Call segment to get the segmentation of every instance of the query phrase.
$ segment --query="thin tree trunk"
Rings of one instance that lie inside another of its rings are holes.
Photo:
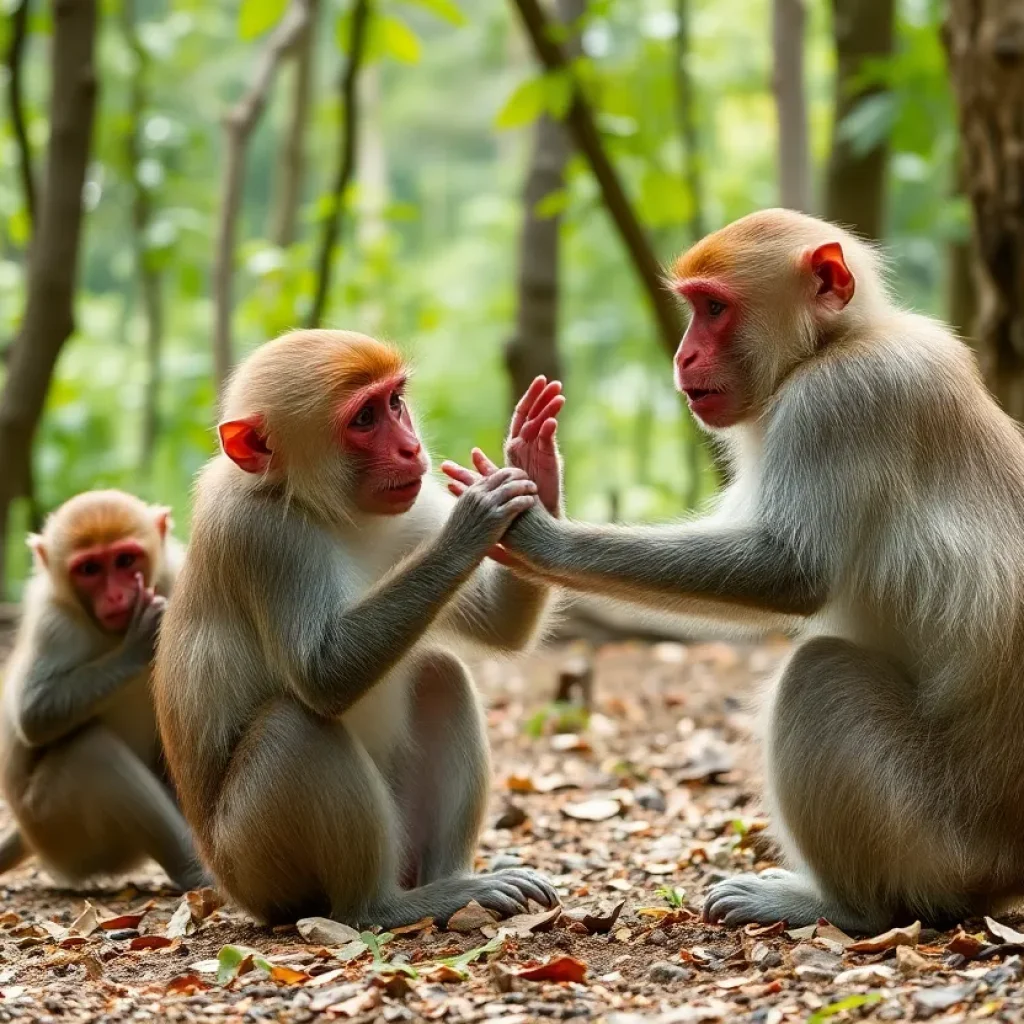
[[[97,27],[97,0],[55,0],[53,9],[52,84],[50,100],[50,136],[45,168],[45,182],[29,259],[26,313],[10,358],[9,369],[0,400],[0,586],[5,579],[5,551],[11,503],[29,492],[33,443],[57,359],[64,344],[74,330],[73,303],[83,211],[82,197],[91,146],[97,87],[93,53]]]
[[[320,327],[326,311],[337,241],[340,236],[348,191],[357,164],[359,135],[358,130],[359,109],[358,94],[359,73],[364,54],[368,24],[371,12],[369,0],[356,0],[351,16],[351,24],[347,64],[340,81],[341,116],[342,120],[339,138],[338,164],[331,189],[333,203],[330,212],[323,220],[317,265],[315,294],[307,320],[307,327]]]
[[[982,368],[988,383],[1009,414],[1024,421],[1024,0],[951,0],[945,34],[953,85],[958,105],[962,139],[964,187],[971,202],[979,300],[976,339]]]
[[[886,181],[889,145],[886,137],[863,153],[851,141],[840,136],[839,132],[847,116],[865,100],[881,92],[880,86],[859,87],[855,79],[863,72],[866,61],[891,57],[893,50],[894,16],[894,0],[833,0],[833,22],[837,59],[835,94],[834,134],[826,184],[825,209],[827,218],[851,228],[864,237],[876,240],[881,239],[884,229]]]
[[[301,203],[306,170],[306,138],[310,114],[315,65],[315,42],[319,0],[308,0],[309,19],[295,42],[292,54],[294,69],[289,117],[285,141],[281,149],[276,173],[277,194],[270,236],[275,245],[284,248],[295,242],[299,207]]]
[[[565,167],[571,152],[570,140],[561,122],[545,114],[536,123],[531,161],[523,193],[523,221],[519,251],[518,296],[516,326],[505,347],[505,360],[514,404],[536,376],[542,374],[553,380],[562,375],[562,365],[558,349],[559,278],[559,248],[562,218],[559,214],[540,216],[536,206],[546,197],[565,188]],[[559,0],[558,13],[561,24],[575,26],[586,10],[587,0]],[[574,33],[566,47],[571,58],[579,52],[579,37]]]
[[[809,211],[811,207],[810,164],[808,134],[808,120],[804,76],[805,25],[806,19],[804,0],[773,0],[773,15],[774,88],[778,125],[780,200],[782,206],[796,210]]]
[[[27,31],[30,0],[21,0],[10,14],[10,41],[6,57],[9,111],[18,157],[19,173],[30,226],[34,225],[36,214],[36,193],[31,151],[27,133],[23,93],[23,60]]]
[[[281,21],[271,34],[261,55],[248,90],[224,119],[225,151],[213,276],[215,319],[213,348],[215,378],[218,394],[222,391],[233,364],[231,325],[233,310],[233,283],[236,229],[243,188],[248,141],[263,112],[281,62],[307,24],[309,17],[309,0],[292,0]]]
[[[590,108],[579,89],[574,85],[572,100],[565,118],[565,123],[577,147],[588,163],[601,191],[603,201],[626,248],[653,312],[662,346],[673,356],[681,338],[681,321],[675,300],[664,286],[662,268],[634,211],[616,171],[607,154]],[[568,66],[563,49],[554,39],[551,25],[537,0],[513,0],[540,63],[548,72],[567,72]]]
[[[947,252],[947,273],[948,317],[951,324],[962,338],[975,345],[977,336],[978,294],[976,275],[977,258],[972,238],[968,234],[967,238],[950,241]],[[961,153],[958,164],[956,196],[965,195],[964,178],[964,161]]]
[[[706,232],[704,213],[704,188],[701,157],[696,118],[697,107],[694,80],[690,70],[690,0],[677,0],[677,26],[675,55],[676,107],[680,136],[683,148],[683,178],[691,199],[691,214],[689,220],[689,239],[692,244],[703,237]]]
[[[152,197],[149,189],[139,177],[138,169],[141,158],[140,130],[147,103],[146,87],[149,68],[149,56],[137,33],[135,0],[122,0],[122,26],[127,46],[133,54],[135,62],[130,89],[130,123],[126,139],[126,157],[130,171],[133,194],[132,212],[133,250],[136,280],[141,294],[146,327],[146,379],[140,449],[140,468],[144,471],[151,467],[160,428],[159,406],[162,376],[161,367],[162,342],[164,325],[161,276],[150,264],[147,254],[146,236],[152,216]]]

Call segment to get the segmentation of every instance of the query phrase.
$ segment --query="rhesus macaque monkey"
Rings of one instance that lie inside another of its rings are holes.
[[[506,916],[525,909],[529,898],[551,906],[558,896],[542,877],[524,868],[475,876],[470,869],[489,785],[488,749],[474,685],[452,648],[462,638],[509,650],[524,647],[538,632],[549,597],[547,585],[520,579],[495,562],[480,564],[513,519],[543,494],[554,512],[561,498],[558,460],[534,468],[533,445],[520,437],[538,416],[549,420],[561,406],[560,386],[537,384],[529,407],[516,411],[509,453],[539,475],[536,485],[520,467],[501,468],[455,503],[440,484],[425,477],[430,467],[404,395],[407,372],[397,351],[361,334],[321,330],[290,333],[261,347],[237,370],[227,391],[219,432],[222,451],[199,477],[189,553],[162,629],[155,674],[156,703],[172,775],[205,857],[225,890],[255,917],[270,923],[323,912],[347,922],[393,926],[431,915],[443,921],[472,899]]]
[[[5,669],[0,716],[0,784],[18,825],[0,841],[0,870],[11,868],[33,851],[52,874],[75,883],[92,875],[121,872],[150,856],[161,865],[175,885],[187,890],[206,883],[188,828],[161,776],[161,753],[149,681],[157,630],[182,557],[180,547],[170,534],[169,512],[117,490],[85,492],[67,501],[50,516],[41,535],[29,536],[36,568],[26,590],[22,620],[11,659]]]
[[[914,915],[937,922],[996,910],[1024,893],[1024,443],[1017,427],[985,390],[970,351],[945,326],[901,309],[887,296],[876,251],[837,227],[793,212],[774,210],[751,215],[700,241],[674,263],[672,282],[694,313],[675,360],[675,378],[697,418],[731,448],[735,477],[714,514],[693,524],[657,529],[595,527],[553,519],[534,507],[513,524],[502,541],[515,559],[560,585],[743,622],[779,615],[799,626],[800,642],[768,697],[765,712],[768,801],[789,868],[724,880],[711,888],[704,910],[710,921],[811,923],[822,916],[849,930],[872,931]],[[474,473],[449,466],[454,491],[474,483]],[[482,453],[474,453],[478,471],[494,472]]]

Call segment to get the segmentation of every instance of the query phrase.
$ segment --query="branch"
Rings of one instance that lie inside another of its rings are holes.
[[[309,0],[292,0],[282,19],[268,39],[248,90],[223,119],[226,151],[221,186],[221,200],[215,254],[213,290],[215,303],[214,364],[217,389],[221,392],[233,365],[231,330],[233,277],[236,229],[242,194],[248,141],[263,112],[281,62],[297,41],[309,21]]]
[[[676,104],[680,136],[683,147],[683,176],[691,198],[692,210],[690,221],[690,242],[694,243],[704,236],[705,230],[703,211],[703,184],[696,118],[695,89],[690,71],[690,58],[689,9],[691,0],[677,0],[677,28],[675,54]]]
[[[348,62],[340,83],[342,124],[338,166],[331,192],[334,199],[333,207],[323,222],[317,270],[317,284],[312,306],[306,321],[307,327],[318,327],[323,319],[331,278],[336,242],[340,232],[346,197],[356,166],[358,138],[358,77],[365,50],[366,31],[370,14],[370,0],[356,0],[352,13]]]
[[[51,57],[50,134],[38,220],[29,254],[26,309],[20,332],[14,344],[0,402],[0,579],[4,580],[3,559],[10,506],[14,499],[28,494],[31,483],[31,451],[53,372],[63,345],[74,329],[73,306],[83,211],[82,195],[91,148],[97,88],[93,49],[97,28],[97,0],[55,0]]]
[[[681,322],[675,301],[664,286],[662,269],[638,220],[616,172],[605,150],[591,110],[575,82],[572,102],[564,120],[577,146],[587,160],[601,190],[604,203],[612,218],[639,277],[655,317],[662,346],[673,356],[682,334]],[[569,68],[562,47],[556,43],[548,20],[537,0],[513,0],[540,62],[550,72],[569,73]]]
[[[6,58],[8,73],[8,99],[12,126],[18,153],[19,169],[30,225],[34,228],[36,212],[36,196],[31,151],[26,129],[22,83],[22,64],[27,33],[27,26],[30,0],[21,0],[11,14],[11,39]]]
[[[780,193],[781,206],[809,212],[811,205],[810,168],[806,96],[804,83],[805,13],[804,0],[773,0],[773,51],[774,65],[773,88],[776,104],[778,127]]]

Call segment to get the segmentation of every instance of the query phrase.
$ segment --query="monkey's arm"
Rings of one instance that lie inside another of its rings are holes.
[[[721,525],[696,523],[672,529],[623,528],[594,526],[555,519],[534,508],[519,518],[507,532],[502,544],[527,560],[540,575],[568,588],[602,594],[679,612],[701,612],[711,606],[758,612],[810,615],[823,605],[829,588],[826,574],[798,562],[795,550],[764,524]]]
[[[30,666],[23,681],[19,704],[18,731],[27,745],[34,747],[51,744],[86,723],[100,711],[106,700],[146,669],[152,652],[144,645],[125,641],[117,650],[90,661],[73,664],[49,654],[39,653]]]

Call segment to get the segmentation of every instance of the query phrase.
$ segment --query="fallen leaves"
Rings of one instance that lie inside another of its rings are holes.
[[[466,906],[459,909],[452,915],[447,924],[448,930],[464,933],[475,931],[494,924],[498,919],[498,915],[485,908],[476,901],[471,901]]]
[[[543,963],[523,965],[514,969],[511,973],[517,978],[529,981],[575,982],[580,983],[584,981],[587,975],[587,965],[582,961],[570,956],[559,956]]]
[[[349,926],[337,921],[320,917],[303,918],[296,923],[296,927],[301,937],[307,942],[327,946],[342,946],[353,941],[360,939],[360,933]]]
[[[921,930],[921,921],[915,921],[912,925],[902,928],[894,928],[872,938],[850,943],[847,948],[850,952],[859,953],[876,953],[902,946],[918,946]]]

